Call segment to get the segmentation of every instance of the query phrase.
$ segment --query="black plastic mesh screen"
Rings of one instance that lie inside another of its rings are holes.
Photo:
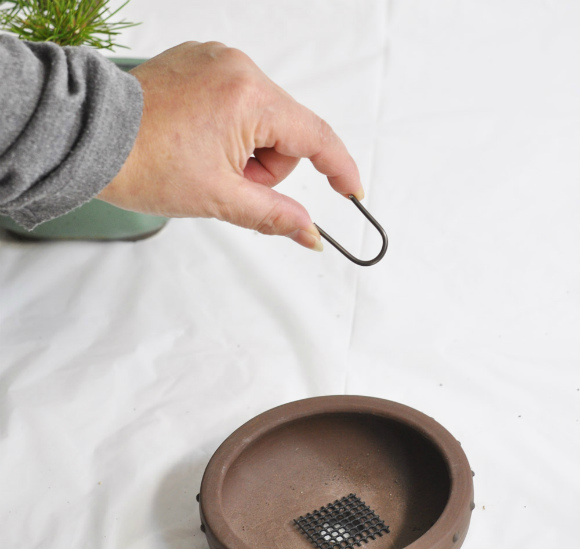
[[[349,549],[367,542],[384,533],[389,533],[389,527],[362,501],[354,494],[350,494],[326,506],[298,518],[293,521],[318,549]]]

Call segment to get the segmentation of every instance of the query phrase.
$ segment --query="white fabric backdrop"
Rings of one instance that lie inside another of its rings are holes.
[[[265,409],[299,398],[327,394],[368,394],[408,404],[434,417],[461,440],[475,475],[476,505],[465,548],[577,548],[580,510],[579,211],[579,2],[571,1],[288,0],[273,2],[133,0],[124,16],[144,23],[123,35],[132,55],[148,57],[185,40],[218,40],[246,51],[271,78],[327,120],[342,137],[360,167],[367,194],[364,204],[386,226],[391,247],[380,264],[366,269],[351,264],[328,245],[322,255],[307,251],[282,238],[266,237],[211,220],[174,220],[156,237],[137,243],[22,243],[0,240],[0,548],[5,549],[58,548],[205,549],[195,498],[204,468],[216,447],[237,427]],[[324,179],[304,161],[279,189],[303,202],[320,225],[360,256],[371,257],[378,247],[376,234],[352,206],[332,192]]]

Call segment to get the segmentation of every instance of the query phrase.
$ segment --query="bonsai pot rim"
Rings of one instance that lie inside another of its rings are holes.
[[[260,414],[240,427],[225,440],[212,456],[203,476],[199,498],[202,527],[211,548],[238,549],[266,549],[248,546],[231,527],[224,514],[222,498],[222,488],[229,469],[243,452],[268,433],[280,427],[302,419],[335,414],[361,414],[393,421],[412,429],[430,442],[441,454],[448,470],[450,485],[450,493],[443,510],[433,526],[411,543],[405,549],[441,549],[453,546],[459,547],[467,534],[473,503],[473,474],[459,442],[442,426],[432,418],[410,407],[395,402],[373,397],[346,395],[338,395],[309,398],[282,405]]]

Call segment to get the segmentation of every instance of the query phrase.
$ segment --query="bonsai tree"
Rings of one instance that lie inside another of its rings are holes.
[[[110,0],[0,0],[0,29],[13,33],[23,40],[44,42],[49,41],[64,46],[74,46],[85,45],[100,49],[111,50],[115,47],[125,47],[114,42],[122,30],[139,24],[122,20],[115,22],[111,20],[131,1],[128,0],[112,12],[109,7]]]

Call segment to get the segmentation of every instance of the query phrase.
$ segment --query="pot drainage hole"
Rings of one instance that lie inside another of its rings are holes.
[[[366,543],[370,540],[374,540],[377,535],[381,536],[385,533],[389,533],[389,528],[379,516],[354,494],[352,493],[333,503],[293,520],[301,530],[304,535],[319,549],[352,549],[355,545],[360,547],[361,543]]]

